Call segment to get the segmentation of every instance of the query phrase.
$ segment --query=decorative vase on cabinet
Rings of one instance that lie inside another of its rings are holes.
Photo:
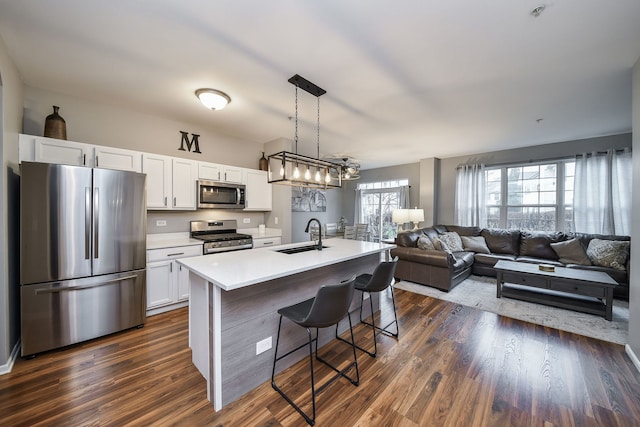
[[[59,106],[53,106],[53,113],[46,117],[45,124],[44,132],[44,136],[47,137],[65,140],[67,139],[66,130],[66,123],[64,119],[58,114]]]
[[[268,170],[268,162],[266,158],[265,159],[265,154],[266,153],[262,152],[262,156],[259,160],[259,170],[266,171]]]

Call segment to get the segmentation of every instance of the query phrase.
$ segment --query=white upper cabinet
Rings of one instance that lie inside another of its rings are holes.
[[[244,181],[246,186],[245,203],[245,211],[272,211],[272,184],[268,183],[267,171],[249,169],[245,169],[245,176]]]
[[[92,166],[92,155],[93,145],[71,141],[27,135],[20,135],[19,142],[19,157],[20,161],[31,161],[62,164],[78,166]]]
[[[223,165],[216,164],[204,162],[198,162],[198,179],[208,180],[213,181],[221,181],[223,174]]]
[[[172,209],[194,210],[197,204],[196,199],[196,186],[198,167],[196,161],[178,158],[172,158],[172,180],[173,202]]]
[[[218,182],[235,183],[240,184],[244,183],[243,178],[243,168],[224,165],[206,162],[198,162],[198,179],[209,180]]]
[[[20,135],[19,150],[20,161],[31,161],[91,167],[141,172],[142,168],[142,153],[130,150],[94,145],[71,141],[28,135]]]
[[[196,190],[197,162],[180,158],[144,153],[142,157],[143,173],[147,173],[147,209],[160,210],[196,210]]]
[[[142,157],[142,170],[147,176],[146,182],[147,192],[147,209],[171,209],[170,200],[172,196],[172,180],[171,157],[144,153]]]
[[[243,178],[243,169],[239,167],[224,166],[224,173],[223,171],[224,178],[224,182],[242,184],[244,183]]]
[[[101,168],[140,172],[142,171],[142,153],[130,150],[101,146],[96,146],[94,149],[94,166]]]

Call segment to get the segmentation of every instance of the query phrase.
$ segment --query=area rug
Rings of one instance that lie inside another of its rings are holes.
[[[396,288],[463,305],[498,314],[504,316],[566,331],[622,345],[626,344],[628,340],[628,325],[629,313],[628,302],[618,300],[614,300],[612,321],[608,321],[599,316],[507,298],[496,298],[496,278],[471,276],[447,293],[437,289],[407,281],[401,281],[395,284]]]

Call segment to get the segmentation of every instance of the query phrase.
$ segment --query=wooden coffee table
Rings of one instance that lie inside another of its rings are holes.
[[[601,315],[607,320],[612,320],[613,294],[614,288],[619,284],[607,274],[603,272],[560,267],[555,267],[555,271],[549,272],[540,270],[538,264],[500,260],[494,266],[497,272],[497,298],[506,297],[594,314]]]

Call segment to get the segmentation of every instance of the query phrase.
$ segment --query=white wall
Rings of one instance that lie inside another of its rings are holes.
[[[487,165],[535,161],[567,157],[572,157],[580,153],[606,150],[610,148],[617,149],[631,147],[631,133],[562,142],[522,148],[517,149],[475,154],[473,155],[440,159],[440,169],[437,196],[437,223],[444,224],[454,224],[455,214],[455,200],[456,168],[461,165],[479,163]]]
[[[631,263],[630,292],[630,301],[629,340],[628,344],[631,349],[637,358],[640,358],[640,244],[640,222],[635,220],[632,226],[631,257]],[[634,216],[637,220],[640,209],[640,154],[640,111],[640,59],[638,59],[633,70],[633,92],[632,127],[634,131],[633,136],[633,149],[635,153],[633,156],[633,163],[632,210],[635,214]],[[640,370],[640,366],[636,367]]]
[[[253,141],[241,140],[219,133],[215,129],[155,116],[118,107],[96,103],[77,98],[32,87],[26,87],[24,95],[24,133],[34,135],[42,135],[46,116],[52,113],[52,104],[60,107],[60,114],[66,121],[68,140],[129,149],[178,157],[257,169],[265,141]],[[180,131],[199,134],[201,154],[179,150],[181,139]],[[212,111],[211,114],[225,113]]]
[[[0,258],[0,374],[9,370],[11,363],[11,354],[19,338],[19,266],[18,205],[17,201],[19,185],[18,176],[18,135],[21,131],[22,119],[22,108],[23,84],[2,40],[0,39],[0,116],[0,126],[2,142],[0,157],[2,168],[0,172],[0,242],[2,246]]]

